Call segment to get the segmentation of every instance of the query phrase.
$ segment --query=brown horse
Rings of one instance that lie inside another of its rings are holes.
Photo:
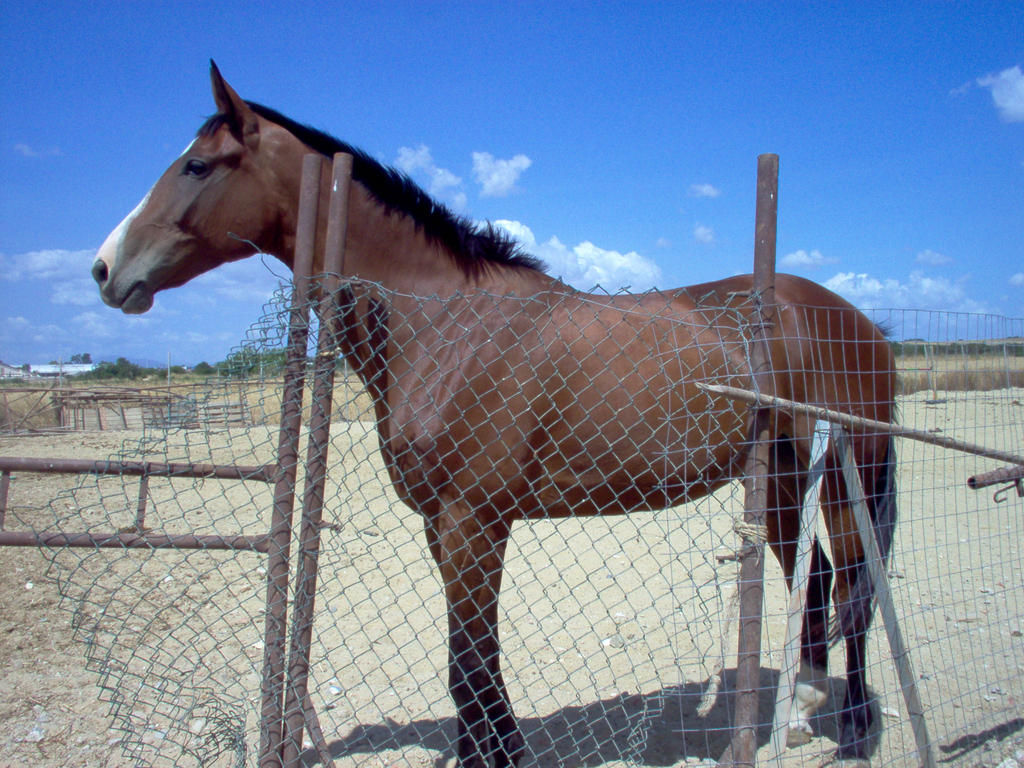
[[[302,156],[309,152],[354,154],[344,278],[352,281],[347,341],[342,350],[376,396],[379,439],[391,480],[403,501],[424,516],[427,544],[441,572],[448,606],[450,689],[458,714],[457,754],[463,767],[516,765],[525,749],[499,667],[498,597],[509,530],[514,520],[654,510],[695,500],[733,480],[743,468],[750,418],[747,408],[697,389],[699,381],[751,384],[747,355],[751,276],[740,276],[663,293],[612,296],[581,293],[552,278],[503,234],[456,217],[401,175],[337,140],[238,97],[213,66],[211,73],[217,111],[141,203],[107,238],[91,268],[105,303],[133,314],[149,310],[155,293],[259,249],[292,265]],[[776,394],[885,422],[893,419],[893,357],[884,335],[851,305],[813,282],[780,274],[775,288],[779,314],[769,342]],[[846,701],[841,716],[839,757],[864,758],[870,717],[865,680],[865,640],[873,595],[837,461],[830,449],[821,497],[835,566],[815,541],[792,738],[809,739],[808,717],[825,701],[829,601],[833,590],[847,653]],[[789,578],[794,561],[798,511],[805,489],[814,423],[781,411],[773,413],[768,540]],[[894,450],[888,435],[855,434],[855,454],[882,549],[888,551],[895,516]],[[324,177],[320,212],[328,211],[329,180]],[[326,213],[320,214],[320,242],[326,229]]]

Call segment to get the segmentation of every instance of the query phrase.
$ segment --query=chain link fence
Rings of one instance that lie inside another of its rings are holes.
[[[525,766],[694,765],[716,759],[729,743],[735,650],[737,520],[742,517],[743,489],[735,482],[693,504],[621,516],[533,520],[513,524],[498,611],[503,674],[527,744]],[[447,621],[442,585],[423,535],[423,519],[398,499],[380,450],[373,397],[340,358],[337,365],[310,665],[309,695],[335,765],[440,765],[453,757],[457,723],[447,684]],[[257,764],[267,558],[253,551],[51,547],[46,553],[90,668],[95,671],[130,764],[152,766],[244,766]],[[952,450],[898,440],[899,520],[889,566],[894,600],[916,670],[934,748],[942,765],[995,765],[1021,747],[1024,736],[1024,510],[1013,489],[968,490],[966,478],[997,466]],[[998,317],[901,310],[875,312],[872,318],[890,328],[897,351],[900,423],[1013,452],[1024,445],[1024,321]],[[281,293],[233,356],[238,375],[210,382],[209,402],[242,402],[255,423],[216,427],[173,423],[126,433],[116,459],[262,466],[276,462],[281,394],[274,367],[282,362],[289,314]],[[144,532],[172,535],[266,535],[274,487],[246,480],[149,478]],[[70,530],[135,530],[140,496],[135,478],[81,474],[53,496],[9,507],[7,525],[43,533]],[[698,330],[676,325],[656,350],[638,350],[635,360],[669,360],[682,339],[700,339],[710,350],[685,376],[710,383],[747,383],[742,374],[749,339],[741,303],[704,308],[707,324]],[[876,710],[872,764],[917,765],[917,757],[884,633],[874,628],[869,638],[868,679]],[[759,755],[765,763],[787,616],[787,592],[778,564],[767,558]],[[372,285],[377,311],[394,334],[414,311],[485,339],[510,327],[498,303],[472,316],[457,302],[400,300]],[[841,644],[831,651],[832,698],[813,723],[815,739],[784,754],[783,765],[824,763],[837,745],[845,663]],[[677,435],[665,432],[644,438],[661,442],[665,462]],[[369,301],[368,287],[353,283],[356,301]],[[309,742],[303,760],[319,761]]]

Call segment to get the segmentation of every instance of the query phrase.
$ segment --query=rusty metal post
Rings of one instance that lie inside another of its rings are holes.
[[[304,156],[293,270],[293,291],[278,447],[278,477],[275,485],[267,573],[266,604],[259,761],[260,768],[276,768],[280,767],[283,718],[283,699],[290,548],[302,407],[309,319],[310,275],[316,243],[319,198],[323,160],[319,155]]]
[[[733,737],[720,762],[724,765],[754,766],[756,759],[763,595],[763,574],[768,482],[771,449],[769,428],[770,410],[764,406],[753,409],[747,460],[744,474],[745,498],[744,519],[741,531],[743,542],[739,581],[740,597],[735,706],[733,714]],[[778,155],[765,154],[758,157],[754,266],[752,293],[754,337],[751,352],[751,370],[754,388],[761,393],[774,394],[768,339],[775,317],[774,295],[778,178]]]
[[[338,152],[334,157],[319,309],[320,324],[312,393],[302,518],[298,542],[299,553],[293,593],[293,612],[285,698],[285,733],[282,745],[282,763],[285,768],[294,768],[299,765],[304,727],[308,728],[324,765],[334,765],[318,730],[307,719],[307,714],[316,714],[308,700],[308,671],[313,622],[328,449],[329,450],[334,381],[340,328],[341,274],[343,267],[352,161],[352,155]]]
[[[11,474],[10,470],[5,468],[0,473],[0,533],[4,529]]]
[[[145,522],[146,510],[149,493],[149,476],[148,473],[140,476],[139,490],[138,492],[135,524],[135,530],[140,533],[144,532],[146,527]]]

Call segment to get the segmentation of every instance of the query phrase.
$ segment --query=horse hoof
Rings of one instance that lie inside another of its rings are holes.
[[[805,722],[795,722],[790,724],[787,735],[787,747],[796,747],[804,745],[810,742],[813,738],[813,733],[809,724]]]
[[[508,739],[506,746],[509,755],[511,767],[519,765],[526,750],[526,746],[525,739],[517,729],[514,734]]]

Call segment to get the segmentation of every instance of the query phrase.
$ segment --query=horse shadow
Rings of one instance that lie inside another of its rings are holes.
[[[718,760],[730,742],[735,699],[735,669],[723,670],[721,687],[712,708],[702,716],[697,712],[707,687],[707,682],[694,682],[642,694],[623,693],[600,700],[568,706],[543,716],[521,716],[518,721],[528,749],[521,765],[533,768],[594,767],[617,761],[648,766],[671,766],[687,760]],[[435,719],[422,719],[403,724],[387,718],[384,722],[359,725],[327,745],[332,758],[349,757],[417,746],[439,754],[434,768],[444,768],[455,757],[454,746],[458,723],[453,716]],[[833,677],[830,701],[811,723],[816,735],[837,744],[844,681]],[[774,710],[775,692],[779,678],[778,670],[760,670],[758,711],[766,721]],[[881,713],[872,698],[874,721],[867,743],[869,756],[876,752],[880,738]],[[771,722],[760,723],[755,734],[759,748],[770,742]],[[302,755],[303,765],[318,765],[318,757],[312,749]]]

